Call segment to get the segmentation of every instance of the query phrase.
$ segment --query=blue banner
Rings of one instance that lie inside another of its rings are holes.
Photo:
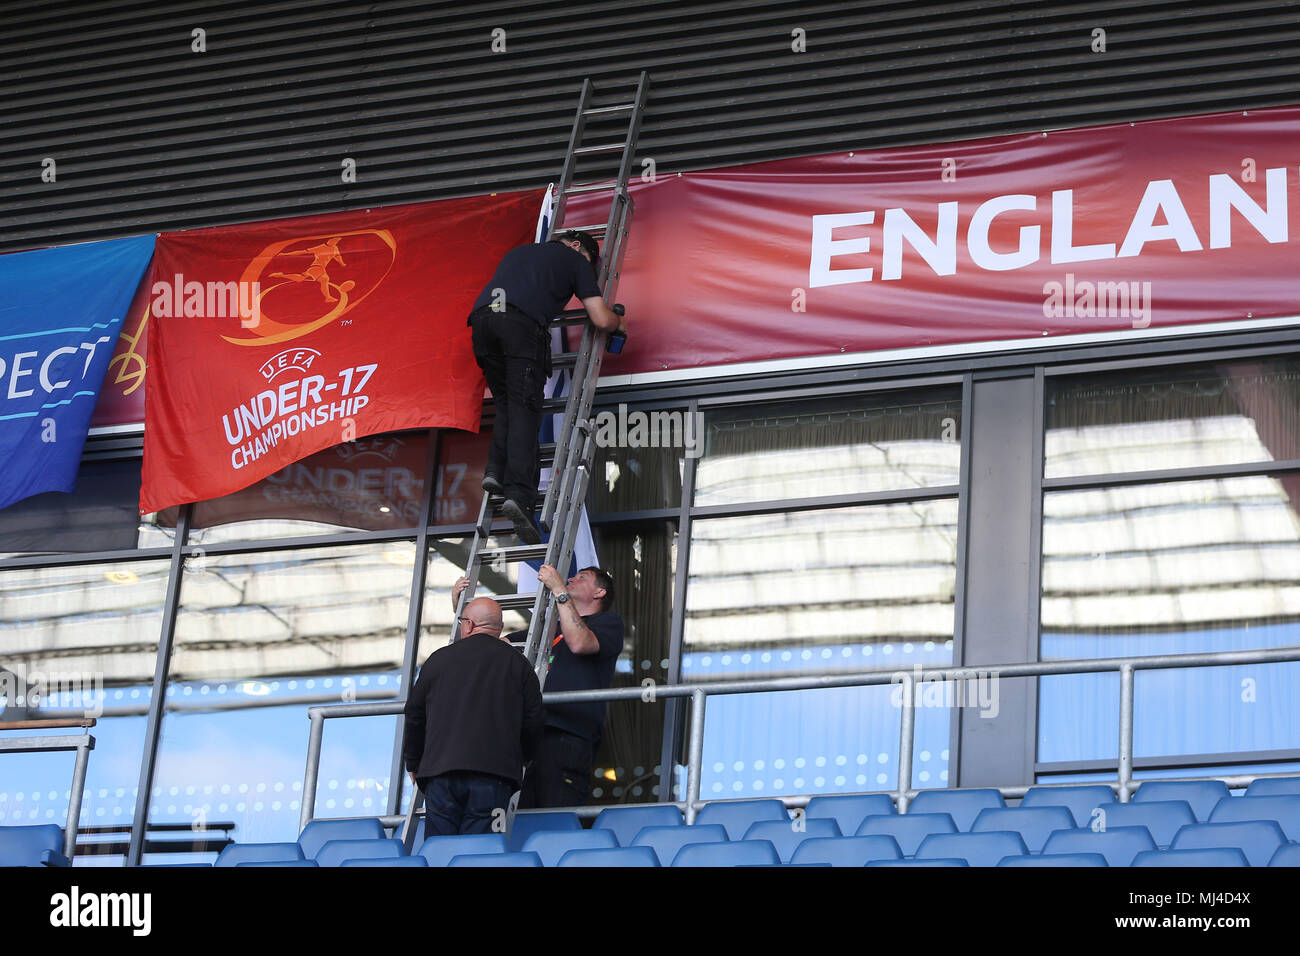
[[[127,310],[152,256],[154,235],[0,256],[0,508],[44,491],[72,492],[89,424]]]

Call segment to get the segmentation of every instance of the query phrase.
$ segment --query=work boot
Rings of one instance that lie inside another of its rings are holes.
[[[491,473],[486,473],[483,478],[481,484],[482,489],[489,494],[495,496],[502,496],[504,491],[503,486],[499,478]]]
[[[506,499],[501,507],[501,513],[513,523],[516,534],[523,543],[532,545],[541,544],[541,535],[533,523],[529,514],[514,500]]]

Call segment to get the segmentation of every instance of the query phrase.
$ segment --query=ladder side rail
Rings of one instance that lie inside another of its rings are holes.
[[[554,517],[558,501],[559,483],[558,476],[568,471],[571,454],[571,436],[574,423],[582,416],[579,409],[580,395],[579,385],[592,376],[592,357],[596,355],[593,338],[594,326],[586,322],[571,377],[571,383],[560,428],[556,432],[556,446],[552,464],[552,470],[541,514],[541,521],[544,527],[550,528],[555,525]]]
[[[585,465],[579,467],[579,476],[575,484],[564,530],[562,550],[559,559],[567,566],[572,558],[582,511],[581,502],[584,500],[589,479],[589,472]],[[534,666],[540,683],[544,689],[549,666],[550,655],[542,652]],[[547,627],[541,632],[549,637],[554,627],[554,618],[557,613],[557,606],[552,597],[549,601],[546,617]],[[593,445],[593,437],[588,433],[585,443],[585,448],[589,453]]]
[[[558,224],[563,222],[566,202],[566,191],[571,184],[576,164],[576,151],[585,133],[586,112],[595,89],[589,77],[584,79],[580,95],[580,100],[571,133],[560,181],[557,188],[555,204],[551,221],[552,225],[551,232],[555,232]]]
[[[492,516],[489,495],[484,491],[474,538],[467,558],[465,575],[469,582],[468,586],[463,590],[455,605],[455,617],[451,625],[450,642],[453,643],[460,639],[460,618],[464,616],[465,607],[476,596],[480,567],[479,556],[491,533]]]

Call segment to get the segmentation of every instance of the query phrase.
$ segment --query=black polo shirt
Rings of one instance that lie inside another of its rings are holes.
[[[616,663],[624,644],[624,624],[620,615],[613,611],[599,611],[582,619],[598,638],[599,649],[590,655],[575,655],[560,635],[553,639],[551,660],[544,689],[548,692],[606,689],[612,686]],[[601,739],[606,715],[606,702],[590,702],[546,705],[545,725],[583,738],[595,744]],[[522,642],[527,638],[524,630],[510,634],[511,641]]]
[[[593,267],[581,253],[557,241],[519,246],[506,253],[493,276],[478,296],[471,311],[493,304],[496,289],[504,290],[505,302],[527,315],[543,326],[560,313],[571,298],[585,299],[600,295]]]

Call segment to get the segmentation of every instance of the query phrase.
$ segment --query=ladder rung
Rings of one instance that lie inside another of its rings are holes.
[[[567,398],[553,398],[549,399],[543,399],[542,408],[543,413],[551,412],[551,413],[564,411],[567,405]]]
[[[502,548],[486,549],[479,552],[478,557],[479,562],[489,564],[499,559],[507,561],[527,561],[545,557],[548,547],[547,543],[538,545],[526,545]]]
[[[540,463],[544,465],[549,462],[553,462],[556,448],[554,441],[549,443],[544,443],[539,445],[539,455]]]
[[[578,357],[578,352],[566,352],[552,354],[552,368],[570,368],[574,366]]]
[[[607,223],[572,226],[565,224],[558,225],[552,228],[552,234],[560,232],[577,231],[586,232],[594,237],[602,236],[606,233]]]
[[[607,183],[594,183],[568,187],[565,191],[566,194],[574,194],[594,192],[610,190],[618,188],[618,184],[616,181]]]
[[[625,142],[617,142],[585,147],[580,147],[574,150],[574,155],[587,155],[612,152],[617,151],[622,151],[625,146]]]
[[[584,115],[590,116],[622,111],[626,111],[635,109],[636,103],[631,103],[604,107],[590,108],[583,111]]]
[[[510,610],[531,609],[535,602],[536,594],[514,594],[496,596],[492,599],[496,600],[503,610]]]
[[[563,313],[550,321],[551,327],[563,327],[579,325],[587,321],[587,313],[583,310],[577,310],[574,312],[569,312]]]

